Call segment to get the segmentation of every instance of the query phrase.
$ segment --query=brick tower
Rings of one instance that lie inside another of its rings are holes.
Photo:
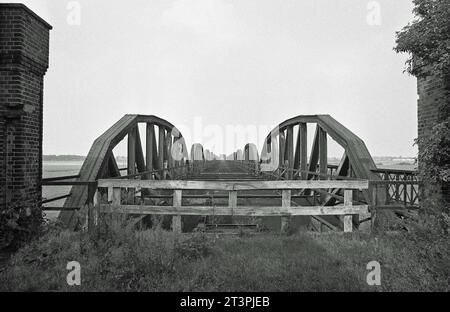
[[[49,31],[52,27],[23,4],[0,4],[0,212],[13,207],[20,212],[20,225],[24,227],[31,227],[41,220],[40,205],[41,198],[43,99],[43,79],[48,67],[49,45]]]
[[[445,113],[444,108],[448,109],[450,100],[450,76],[445,76],[429,73],[429,75],[424,78],[418,78],[418,93],[419,97],[418,102],[418,138],[421,140],[427,140],[432,134],[432,130],[435,125],[443,120]],[[433,199],[440,201],[444,200],[448,203],[450,203],[450,183],[442,185],[424,185],[423,194],[426,198]],[[424,147],[418,144],[419,152],[423,150]],[[419,160],[419,167],[420,165],[420,158]]]

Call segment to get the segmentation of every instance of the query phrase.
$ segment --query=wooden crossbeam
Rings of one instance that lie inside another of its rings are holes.
[[[110,179],[100,179],[98,182],[98,187],[117,187],[163,189],[201,190],[221,190],[228,191],[251,190],[272,190],[295,189],[327,189],[331,188],[350,189],[367,189],[369,184],[368,180],[289,180],[259,181],[200,181],[178,180],[142,180]]]
[[[333,206],[324,208],[320,206],[297,206],[293,207],[267,206],[263,207],[247,206],[239,206],[239,208],[234,208],[219,206],[214,207],[210,206],[183,206],[179,207],[169,206],[126,205],[112,205],[100,204],[100,213],[116,213],[139,214],[172,215],[178,216],[181,215],[195,215],[240,216],[252,216],[256,217],[273,216],[282,216],[286,217],[293,216],[309,216],[332,215],[350,215],[364,213],[368,213],[368,206],[364,205],[352,206],[348,207],[344,205]]]

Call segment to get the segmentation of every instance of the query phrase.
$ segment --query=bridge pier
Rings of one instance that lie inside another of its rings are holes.
[[[32,231],[39,225],[42,219],[41,212],[41,184],[42,170],[43,94],[44,76],[48,67],[49,41],[49,31],[52,27],[23,4],[0,4],[0,27],[2,31],[2,38],[0,44],[0,152],[0,198],[0,211],[13,210],[20,215],[19,220],[13,220],[25,228]]]

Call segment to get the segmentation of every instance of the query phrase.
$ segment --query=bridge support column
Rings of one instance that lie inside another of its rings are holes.
[[[0,212],[10,209],[18,213],[20,226],[27,228],[32,235],[42,221],[41,208],[42,149],[43,111],[43,92],[44,76],[48,67],[49,41],[49,31],[52,27],[23,4],[0,4],[0,28],[2,32],[2,37],[0,43],[0,187]]]

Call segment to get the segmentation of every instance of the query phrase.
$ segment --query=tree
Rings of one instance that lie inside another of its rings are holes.
[[[396,33],[397,37],[395,51],[399,53],[401,52],[410,53],[411,57],[407,60],[407,71],[417,77],[422,77],[427,75],[431,66],[434,72],[446,73],[450,67],[450,1],[446,0],[413,0],[414,6],[413,12],[415,15],[415,20],[400,31]]]

